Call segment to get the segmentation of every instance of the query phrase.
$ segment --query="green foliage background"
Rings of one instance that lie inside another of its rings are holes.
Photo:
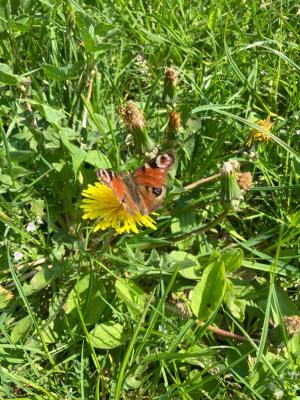
[[[69,399],[228,399],[300,399],[299,308],[300,209],[299,98],[300,53],[299,48],[300,9],[297,2],[183,1],[64,1],[0,0],[0,183],[0,228],[1,232],[0,277],[0,358],[0,398]],[[117,171],[132,171],[144,161],[126,140],[127,133],[118,113],[120,107],[132,99],[144,111],[149,135],[161,149],[167,148],[163,134],[168,118],[168,109],[162,101],[164,71],[167,66],[175,66],[179,73],[176,110],[181,113],[183,127],[173,145],[178,163],[171,174],[168,197],[157,218],[158,230],[141,230],[138,235],[117,235],[111,231],[93,233],[93,224],[81,220],[81,191],[96,180],[95,169],[110,167]],[[218,172],[221,164],[231,158],[239,159],[243,171],[251,171],[255,180],[239,208],[221,220],[220,181],[214,180],[188,191],[183,186]],[[245,148],[245,139],[257,121],[269,115],[274,123],[270,143],[257,143],[250,149]],[[92,78],[92,92],[89,100],[88,87]]]

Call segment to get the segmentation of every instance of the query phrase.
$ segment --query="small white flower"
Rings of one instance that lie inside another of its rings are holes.
[[[296,130],[296,135],[298,135],[299,137],[300,133],[300,130],[298,130],[300,129]]]
[[[158,330],[164,334],[166,334],[168,332],[167,328],[163,325],[159,325]]]
[[[284,394],[283,390],[279,389],[277,389],[274,393],[274,398],[277,400],[283,399],[284,395]]]
[[[28,232],[32,232],[36,230],[36,225],[32,222],[30,222],[26,227],[26,231]]]
[[[24,256],[25,255],[21,252],[18,251],[14,252],[14,261],[17,262],[21,260]]]
[[[38,224],[43,224],[44,222],[42,218],[40,217],[37,221]]]

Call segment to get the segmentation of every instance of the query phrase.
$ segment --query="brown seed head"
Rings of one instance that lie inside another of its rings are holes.
[[[286,329],[288,333],[288,334],[293,335],[297,333],[300,329],[300,316],[296,316],[289,316],[284,318],[284,321]]]
[[[178,71],[173,68],[166,68],[165,73],[165,80],[170,84],[174,86],[176,86],[176,85],[178,81]]]
[[[251,173],[249,172],[245,172],[243,173],[239,173],[237,177],[239,187],[243,190],[248,190],[250,186],[251,186],[253,182],[253,178]]]
[[[130,101],[126,107],[121,107],[119,111],[122,117],[124,123],[130,130],[143,129],[144,129],[145,125],[145,120],[143,111],[139,110],[135,103],[131,102]]]
[[[168,130],[177,132],[180,130],[181,124],[181,115],[175,111],[171,111],[169,115]]]

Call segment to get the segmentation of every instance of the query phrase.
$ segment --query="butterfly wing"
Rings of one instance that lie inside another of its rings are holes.
[[[167,178],[168,172],[176,160],[173,153],[167,153],[154,158],[136,170],[132,175],[132,179],[135,185],[136,191],[138,198],[138,203],[137,203],[139,210],[143,215],[148,214],[160,208],[165,197],[166,192]]]
[[[117,174],[108,169],[101,169],[97,171],[97,176],[102,183],[113,190],[120,203],[132,214],[139,212],[143,215],[146,215],[160,208],[163,202],[166,193],[167,177],[168,172],[176,160],[172,153],[166,153],[150,160],[131,175],[124,173]]]
[[[122,204],[125,206],[129,213],[134,214],[139,212],[138,201],[135,186],[130,175],[123,173],[118,174],[108,169],[101,169],[96,172],[99,179],[104,185],[112,189],[120,202]]]

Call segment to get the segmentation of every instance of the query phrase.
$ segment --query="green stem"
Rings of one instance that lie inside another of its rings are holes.
[[[13,186],[15,189],[15,180],[14,173],[13,171],[11,158],[9,150],[9,146],[7,138],[3,127],[2,120],[0,117],[0,129],[4,144],[7,157],[9,171],[12,178]]]

